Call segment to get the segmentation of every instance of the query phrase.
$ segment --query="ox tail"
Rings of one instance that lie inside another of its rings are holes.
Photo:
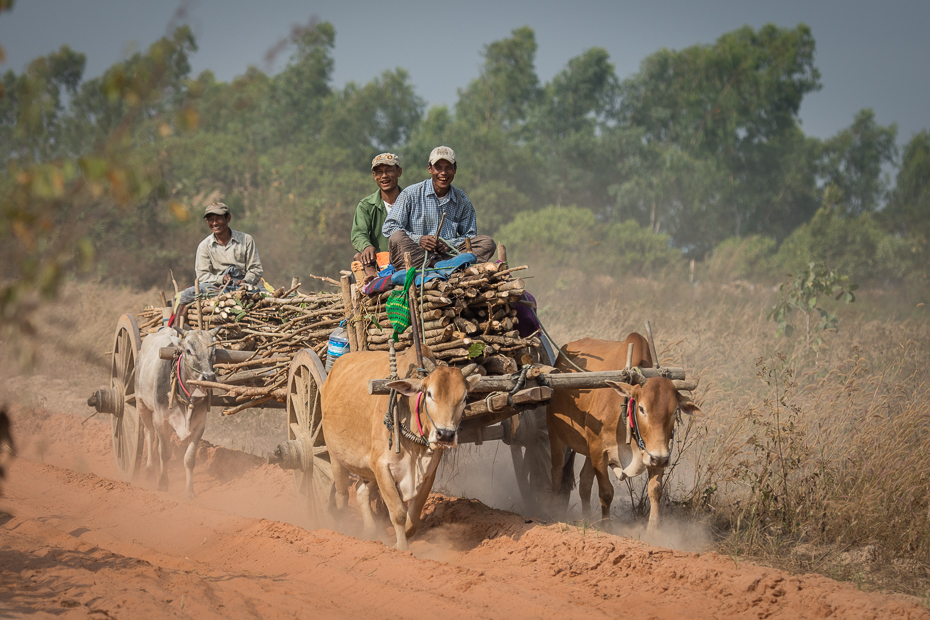
[[[574,467],[576,452],[566,447],[565,461],[562,470],[562,475],[560,487],[560,494],[568,495],[575,486]]]

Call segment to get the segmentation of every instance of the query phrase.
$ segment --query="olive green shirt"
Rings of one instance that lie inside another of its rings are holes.
[[[387,216],[386,208],[379,189],[372,194],[362,199],[359,203],[354,217],[350,235],[352,245],[357,252],[361,252],[369,246],[373,246],[377,252],[388,252],[388,238],[384,237],[382,233],[383,224]]]

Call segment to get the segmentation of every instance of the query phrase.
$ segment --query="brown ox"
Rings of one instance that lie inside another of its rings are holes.
[[[677,409],[689,414],[701,412],[689,399],[680,395],[670,380],[663,378],[649,378],[643,386],[609,382],[611,389],[577,390],[557,390],[547,410],[547,424],[549,429],[552,465],[553,495],[558,494],[567,448],[589,458],[582,471],[579,489],[585,514],[589,513],[592,478],[596,476],[603,519],[609,520],[614,490],[607,469],[612,469],[619,480],[636,476],[648,470],[649,482],[650,514],[647,531],[654,532],[659,525],[659,507],[664,469],[669,460]],[[632,332],[623,343],[587,338],[567,344],[563,349],[568,358],[586,371],[616,370],[626,366],[628,344],[633,343],[633,366],[652,367],[652,361],[645,338]],[[631,443],[626,443],[626,425],[630,423],[627,398],[631,398],[635,404],[634,417],[640,433],[631,432]],[[576,372],[575,368],[560,358],[558,365],[561,371]]]
[[[400,393],[397,400],[398,419],[415,434],[425,437],[429,445],[425,446],[401,437],[399,454],[390,446],[391,435],[384,423],[390,397],[369,395],[367,391],[368,380],[389,377],[389,355],[385,352],[357,352],[344,355],[337,360],[323,386],[321,394],[323,431],[331,459],[337,508],[345,508],[348,499],[349,471],[362,479],[356,494],[367,537],[375,538],[375,525],[370,503],[373,490],[379,490],[396,532],[396,549],[408,549],[408,540],[417,530],[422,509],[433,484],[443,449],[457,446],[457,430],[462,417],[467,393],[481,377],[474,375],[466,379],[458,368],[437,367],[424,379],[409,378],[391,382],[388,386]],[[401,373],[415,363],[414,353],[409,350],[396,358]],[[419,424],[415,412],[419,400]],[[425,355],[432,358],[427,349]]]

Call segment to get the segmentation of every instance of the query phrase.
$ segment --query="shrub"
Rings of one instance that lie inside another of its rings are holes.
[[[732,237],[725,240],[715,247],[711,256],[704,264],[705,279],[715,282],[730,282],[736,280],[762,281],[767,283],[775,280],[775,270],[772,259],[776,251],[776,243],[773,238],[757,235],[752,235],[744,238]]]

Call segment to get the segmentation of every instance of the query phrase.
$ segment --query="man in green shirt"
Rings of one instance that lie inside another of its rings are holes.
[[[374,179],[379,189],[361,200],[357,207],[351,230],[351,242],[357,253],[353,259],[362,263],[367,276],[376,276],[378,272],[376,257],[378,253],[388,251],[388,239],[382,235],[383,223],[402,189],[398,184],[402,171],[397,154],[383,153],[373,158],[371,168]]]

